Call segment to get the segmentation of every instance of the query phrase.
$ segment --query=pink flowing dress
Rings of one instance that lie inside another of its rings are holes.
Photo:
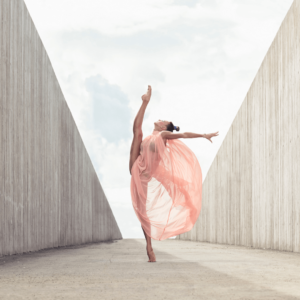
[[[154,131],[151,135],[145,138],[141,143],[139,156],[133,165],[131,172],[132,176],[131,181],[131,193],[133,206],[136,214],[145,232],[152,238],[156,240],[163,240],[183,233],[191,230],[197,219],[200,213],[201,208],[202,186],[202,172],[198,160],[194,154],[184,143],[177,139],[164,141],[161,136],[160,132]]]

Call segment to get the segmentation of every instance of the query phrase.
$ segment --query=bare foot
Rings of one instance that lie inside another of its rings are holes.
[[[152,248],[150,248],[148,249],[147,247],[147,254],[149,258],[148,262],[156,262],[156,257],[154,252]]]
[[[152,91],[152,89],[150,85],[148,85],[148,88],[147,93],[142,96],[142,100],[145,102],[149,102],[151,97]]]
[[[147,262],[156,262],[156,257],[153,250],[148,254],[149,258],[149,261]]]

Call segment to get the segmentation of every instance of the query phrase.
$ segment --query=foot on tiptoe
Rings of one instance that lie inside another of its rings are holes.
[[[149,258],[148,262],[156,262],[156,257],[154,252],[152,248],[147,248],[147,254]]]
[[[148,103],[150,100],[152,92],[152,89],[150,85],[148,85],[148,88],[147,93],[142,96],[142,99],[143,101]]]
[[[151,253],[150,251],[148,257],[149,255],[149,261],[147,262],[156,262],[156,257],[154,252],[152,249]]]

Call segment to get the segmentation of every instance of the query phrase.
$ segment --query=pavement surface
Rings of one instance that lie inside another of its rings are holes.
[[[171,240],[152,243],[157,257],[157,263],[148,263],[145,248],[145,240],[126,239],[118,241],[39,251],[39,252],[0,258],[0,299],[99,299],[116,300],[147,299],[151,300],[172,299],[300,299],[300,254],[293,253],[263,250],[232,246]]]

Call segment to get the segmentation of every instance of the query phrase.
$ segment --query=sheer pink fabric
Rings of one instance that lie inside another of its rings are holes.
[[[140,154],[132,168],[131,189],[132,201],[135,212],[145,231],[151,238],[158,240],[163,240],[191,230],[199,215],[201,208],[202,184],[202,172],[198,160],[192,151],[182,142],[176,139],[167,141],[166,146],[161,136],[160,132],[154,131],[151,135],[145,138],[141,144],[140,149]]]

